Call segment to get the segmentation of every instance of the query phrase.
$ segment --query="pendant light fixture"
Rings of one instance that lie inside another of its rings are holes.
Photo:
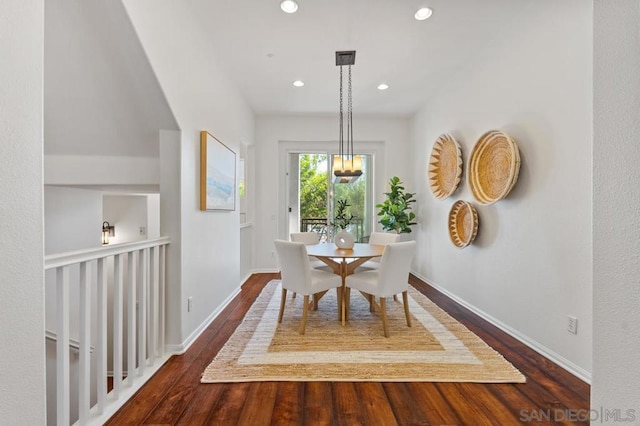
[[[339,104],[340,102],[339,117],[339,154],[334,156],[333,163],[334,183],[351,183],[356,181],[362,174],[362,156],[354,156],[353,143],[352,97],[352,86],[351,67],[355,62],[355,51],[336,51],[336,66],[340,66]],[[346,114],[345,111],[343,93],[344,80],[343,71],[344,66],[348,66],[347,89],[347,99]]]

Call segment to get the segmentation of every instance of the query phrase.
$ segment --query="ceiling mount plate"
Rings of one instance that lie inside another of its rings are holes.
[[[354,65],[356,52],[355,50],[351,51],[336,51],[336,66],[339,66]]]

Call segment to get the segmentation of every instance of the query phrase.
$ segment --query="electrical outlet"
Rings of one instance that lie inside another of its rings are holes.
[[[189,297],[187,303],[188,301],[187,306],[188,313],[189,312],[191,312],[192,308],[192,297]]]
[[[139,235],[142,236],[146,235],[146,228],[144,227],[139,227]]]
[[[567,329],[570,333],[575,334],[577,334],[578,326],[578,320],[577,318],[572,316],[568,316],[568,322]]]

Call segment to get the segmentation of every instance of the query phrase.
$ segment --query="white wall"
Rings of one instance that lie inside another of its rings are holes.
[[[179,282],[169,282],[169,291],[176,299],[170,299],[169,316],[179,314],[181,318],[169,317],[168,343],[174,345],[189,344],[224,301],[238,290],[240,282],[239,211],[227,212],[200,212],[199,207],[199,132],[206,129],[237,153],[241,142],[252,143],[254,127],[253,113],[233,84],[214,59],[201,53],[210,50],[196,18],[181,4],[166,0],[124,1],[124,3],[152,66],[181,129],[180,140],[172,143],[170,134],[164,142],[161,135],[161,207],[163,235],[167,229],[171,238],[169,275],[174,280],[178,274]],[[170,175],[181,186],[165,190],[162,186]],[[193,298],[193,310],[187,313],[187,300]],[[178,214],[171,205],[181,206]],[[173,264],[180,259],[181,265]],[[163,158],[164,153],[172,156]]]
[[[520,18],[505,25],[502,38],[474,57],[413,119],[415,179],[419,184],[419,214],[417,270],[427,280],[487,314],[499,323],[587,379],[591,370],[592,320],[591,226],[592,52],[592,8],[589,1],[573,0],[549,3],[542,8],[532,4]],[[472,196],[466,174],[457,192],[444,201],[435,200],[428,186],[428,161],[433,144],[441,133],[449,132],[461,143],[465,167],[474,144],[484,132],[495,128],[505,131],[517,140],[522,160],[519,179],[509,197],[490,206],[479,205]],[[448,212],[457,199],[473,201],[478,210],[480,226],[477,238],[473,245],[459,251],[450,241],[447,226]],[[579,319],[577,336],[567,332],[567,314]]]
[[[57,0],[46,2],[45,63],[45,153],[60,155],[158,157],[158,139],[158,129],[177,129],[175,121],[124,9],[121,1],[93,1]]]
[[[160,177],[159,159],[155,157],[100,156],[66,155],[46,155],[44,161],[44,174],[45,184],[52,185],[125,185],[130,188],[134,186],[145,186],[158,185]]]
[[[147,195],[105,195],[103,197],[103,221],[108,221],[110,225],[115,226],[114,231],[114,236],[109,238],[109,244],[115,244],[138,241],[147,239],[146,230],[148,226],[147,219]],[[141,227],[145,229],[145,234],[141,236],[140,231]]]
[[[44,210],[45,218],[45,254],[51,254],[100,247],[101,243],[102,211],[102,193],[98,191],[52,186],[45,186],[44,195],[45,206]]]
[[[43,62],[44,0],[7,0],[0,3],[0,51],[4,60],[0,77],[0,144],[2,151],[0,159],[0,228],[3,242],[0,246],[0,346],[0,417],[3,424],[45,424],[45,370],[43,265],[43,175],[42,171],[43,151],[42,135],[43,129]]]
[[[640,250],[640,218],[637,213],[640,202],[640,169],[637,164],[640,159],[638,115],[640,111],[640,86],[638,76],[640,65],[640,4],[635,0],[606,1],[596,0],[594,4],[594,80],[593,211],[593,287],[594,337],[593,360],[592,409],[619,409],[627,419],[626,410],[635,410],[636,423],[640,417],[640,370],[637,364],[640,351],[640,264],[638,257]]]
[[[155,239],[161,237],[160,228],[160,194],[149,194],[146,196],[147,202],[147,223],[146,234],[145,238],[150,239]]]
[[[256,269],[271,269],[277,267],[273,244],[274,238],[287,238],[285,206],[286,200],[285,188],[286,150],[291,149],[311,150],[316,149],[337,149],[338,120],[336,112],[336,117],[271,116],[258,117],[256,124],[256,170],[255,207],[255,215]],[[387,180],[394,175],[399,176],[406,184],[407,191],[413,192],[412,177],[408,167],[411,157],[411,147],[409,136],[409,120],[400,118],[367,118],[354,116],[354,149],[368,151],[378,150],[378,154],[375,159],[374,204],[383,200]]]

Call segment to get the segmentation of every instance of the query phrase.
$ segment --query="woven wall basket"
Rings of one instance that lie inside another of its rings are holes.
[[[517,181],[520,165],[520,156],[516,142],[504,132],[497,130],[491,130],[484,134],[475,145],[471,153],[467,172],[469,184],[476,200],[482,204],[489,205],[507,196]]]
[[[475,238],[477,234],[479,224],[477,210],[471,203],[465,201],[459,200],[453,204],[449,214],[449,230],[450,238],[454,245],[459,248],[464,248],[471,244]]]
[[[449,134],[442,134],[438,138],[433,146],[429,163],[429,169],[428,173],[429,177],[430,188],[432,192],[437,199],[444,199],[450,196],[457,188],[461,180],[462,174],[462,154],[460,146],[456,140]]]

